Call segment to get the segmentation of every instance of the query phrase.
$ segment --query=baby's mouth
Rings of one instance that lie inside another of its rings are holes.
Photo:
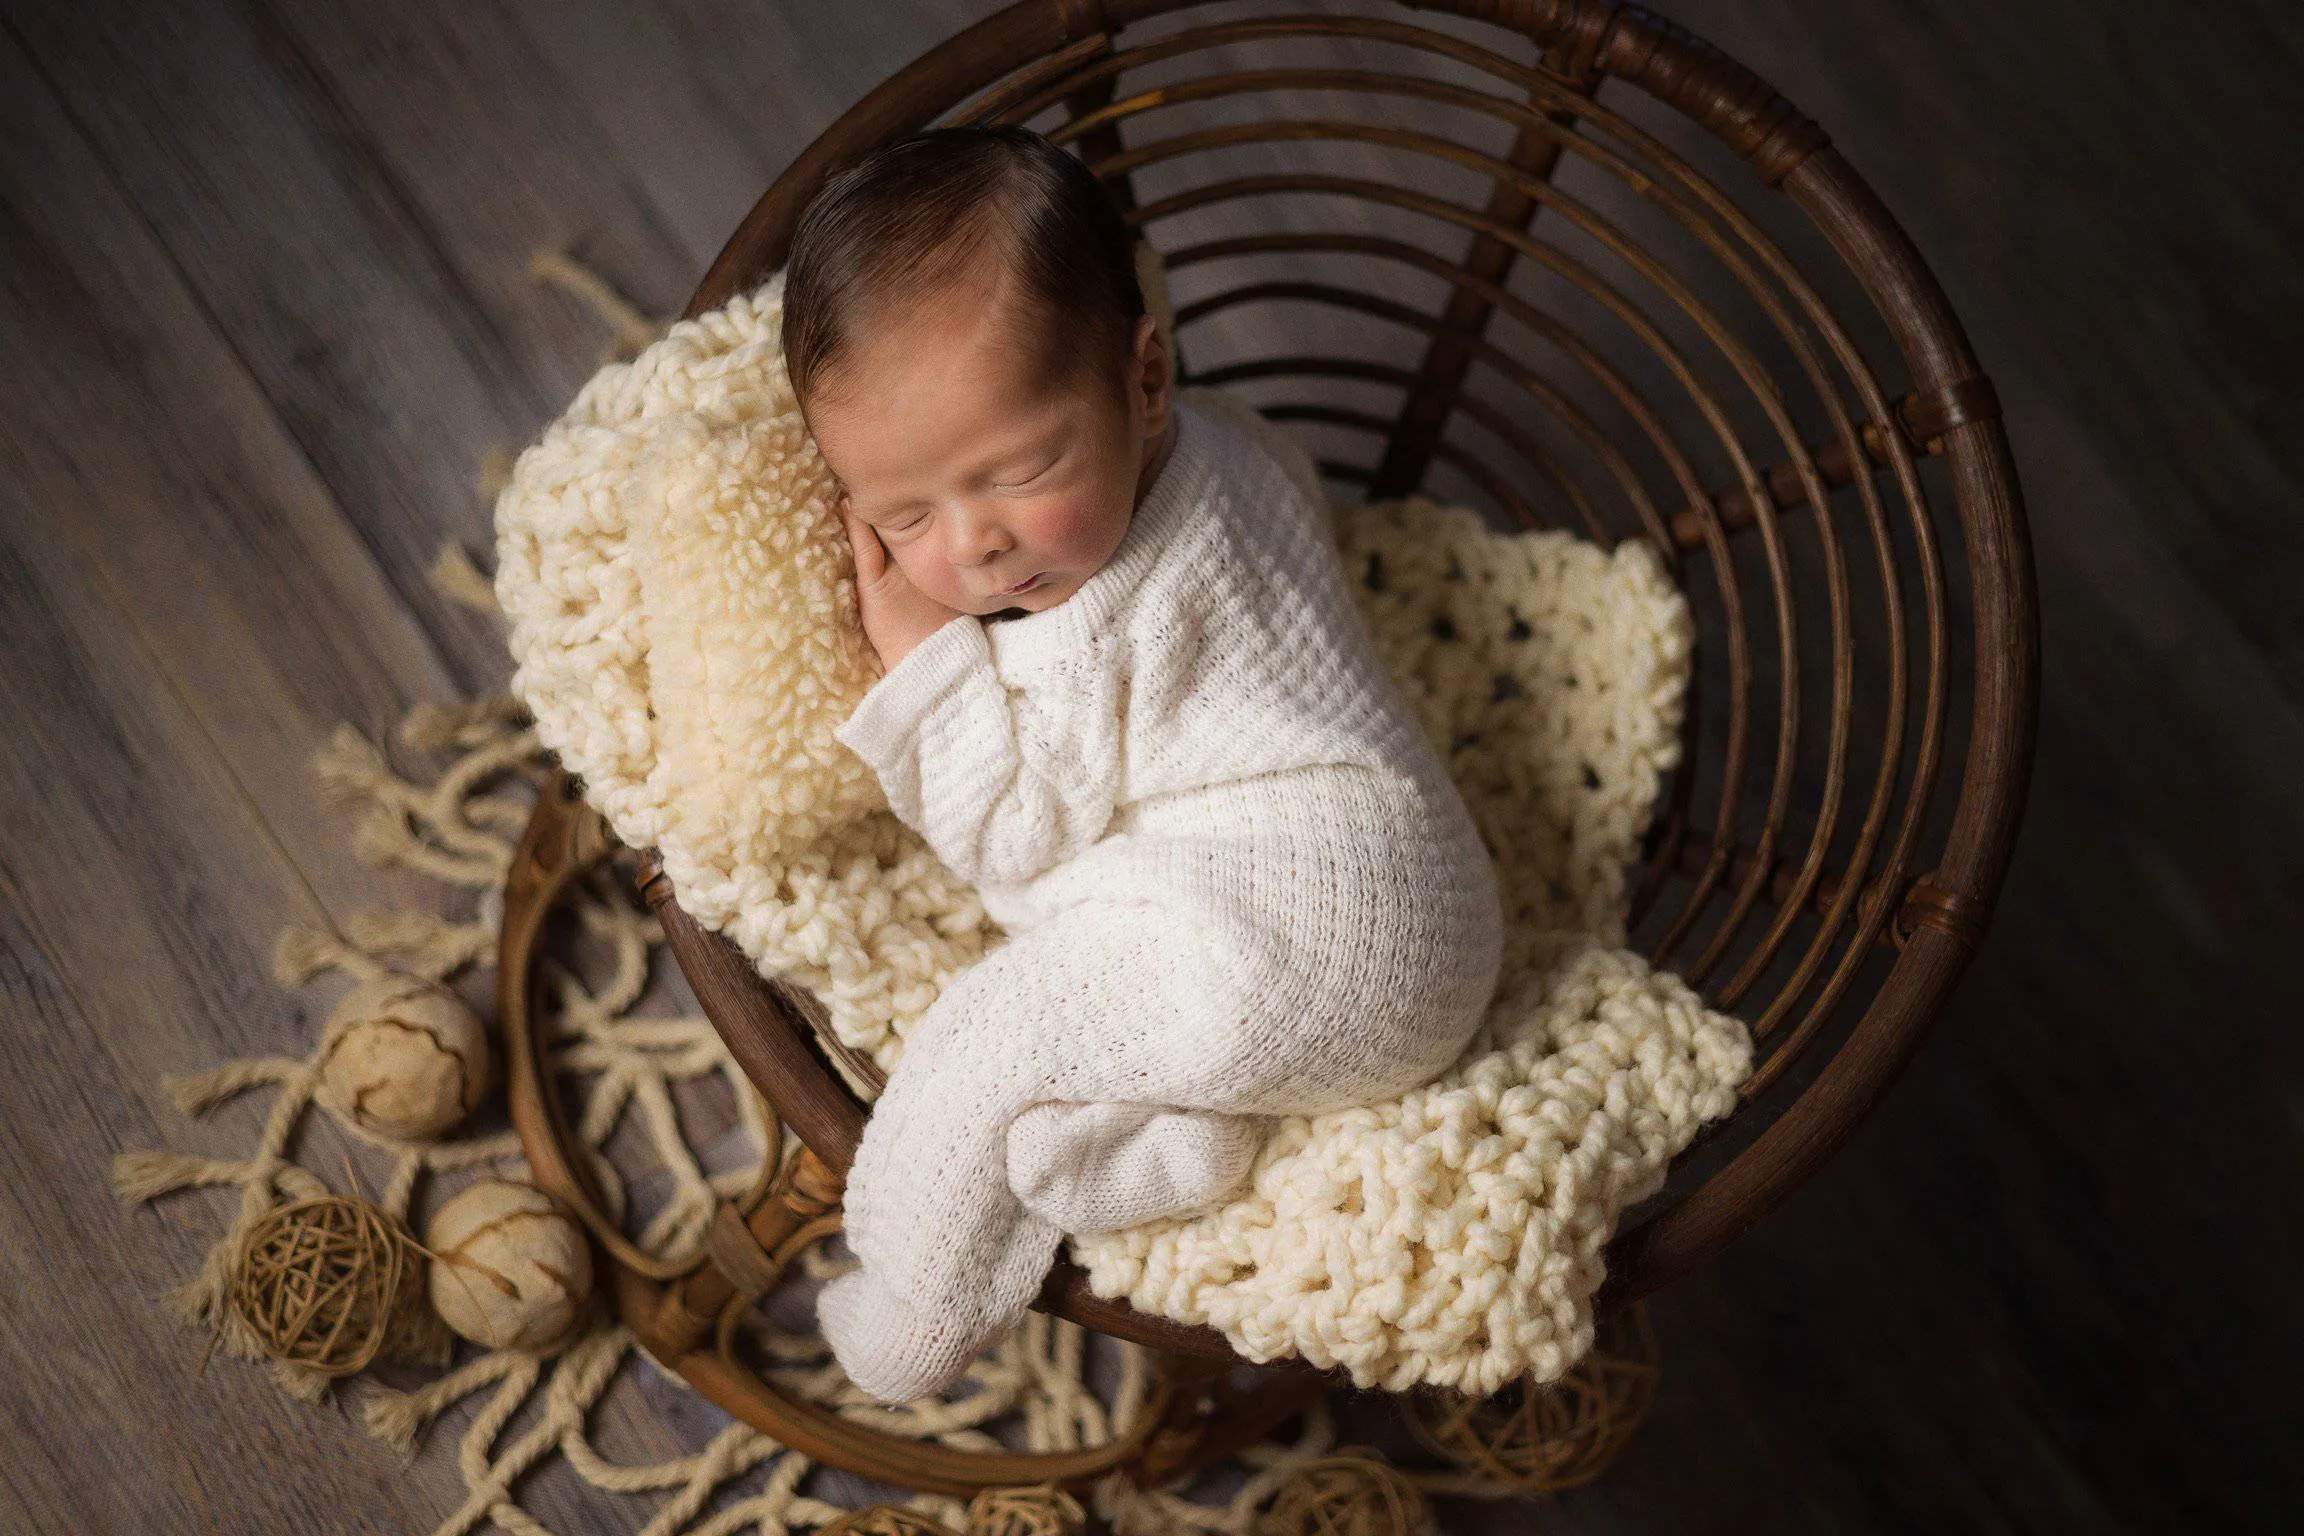
[[[1019,595],[1031,589],[1041,581],[1045,573],[1038,573],[1029,578],[995,594],[997,596],[1010,596]]]

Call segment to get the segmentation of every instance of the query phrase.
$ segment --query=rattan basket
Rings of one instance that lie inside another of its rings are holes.
[[[1735,61],[1656,16],[1601,0],[1459,0],[1317,15],[1175,0],[1022,0],[928,50],[827,128],[759,199],[697,288],[688,313],[714,308],[777,268],[807,199],[834,168],[895,137],[947,122],[1025,122],[1080,153],[1168,266],[1184,382],[1235,386],[1314,445],[1323,475],[1372,499],[1422,490],[1515,523],[1653,543],[1690,599],[1700,632],[1685,748],[1631,895],[1635,940],[1752,1028],[1761,1054],[1741,1110],[1681,1157],[1670,1184],[1616,1236],[1603,1306],[1648,1294],[1731,1241],[1829,1156],[1898,1072],[1979,944],[2009,856],[2032,752],[2037,641],[2026,525],[1994,394],[1943,294],[1909,239],[1818,127]],[[832,1213],[878,1075],[834,1042],[812,997],[758,977],[732,943],[688,919],[646,859],[640,877],[688,981],[751,1077],[808,1149],[722,1213],[707,1252],[682,1267],[650,1263],[598,1214],[538,1054],[531,973],[545,909],[574,874],[610,850],[605,830],[564,776],[541,799],[508,888],[500,975],[517,1122],[542,1182],[583,1211],[606,1250],[621,1312],[656,1356],[740,1416],[815,1458],[912,1487],[963,1494],[990,1484],[1085,1484],[1117,1465],[1150,1482],[1246,1444],[1335,1380],[1298,1366],[1237,1386],[1223,1338],[1092,1297],[1078,1268],[1060,1260],[1036,1306],[1163,1351],[1162,1395],[1120,1441],[1063,1455],[990,1454],[898,1439],[777,1392],[734,1359],[727,1321]]]

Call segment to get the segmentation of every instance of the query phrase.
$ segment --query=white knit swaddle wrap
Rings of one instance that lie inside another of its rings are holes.
[[[1691,634],[1684,604],[1645,545],[1605,552],[1561,533],[1492,534],[1472,512],[1415,499],[1338,511],[1339,546],[1376,647],[1445,762],[1495,858],[1506,926],[1502,976],[1485,1025],[1448,1074],[1389,1103],[1278,1120],[1241,1197],[1202,1215],[1068,1240],[1097,1292],[1181,1321],[1212,1323],[1252,1360],[1292,1354],[1393,1391],[1424,1381],[1489,1392],[1525,1373],[1554,1380],[1589,1346],[1602,1251],[1622,1208],[1648,1195],[1702,1123],[1730,1111],[1752,1059],[1745,1029],[1623,949],[1623,878],[1676,751]],[[781,362],[781,279],[679,326],[631,363],[608,365],[518,464],[498,504],[498,597],[509,619],[514,691],[621,840],[658,849],[684,910],[734,939],[762,970],[815,991],[842,1041],[893,1067],[906,1030],[951,978],[1006,938],[971,891],[889,812],[872,772],[832,737],[875,678],[854,609],[852,564]],[[1237,401],[1229,409],[1311,477],[1294,441]]]

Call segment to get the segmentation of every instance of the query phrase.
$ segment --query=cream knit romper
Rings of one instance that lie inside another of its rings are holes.
[[[1353,603],[1317,483],[1275,450],[1275,429],[1211,390],[1179,391],[1175,444],[1111,559],[1059,606],[1007,620],[955,617],[878,680],[836,734],[878,774],[892,810],[978,891],[1008,940],[951,981],[916,1024],[865,1129],[845,1191],[846,1240],[862,1262],[820,1293],[819,1323],[849,1378],[881,1401],[908,1401],[946,1389],[979,1351],[1015,1326],[1045,1278],[1062,1233],[1128,1226],[1227,1199],[1249,1175],[1270,1116],[1380,1102],[1432,1079],[1454,1061],[1482,1018],[1499,973],[1502,934],[1495,870],[1458,792],[1373,648]]]

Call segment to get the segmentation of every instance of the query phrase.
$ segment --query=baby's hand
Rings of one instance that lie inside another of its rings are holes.
[[[960,613],[925,596],[889,556],[875,529],[851,513],[844,497],[837,504],[854,556],[862,627],[879,660],[883,676],[895,667],[913,648]]]

